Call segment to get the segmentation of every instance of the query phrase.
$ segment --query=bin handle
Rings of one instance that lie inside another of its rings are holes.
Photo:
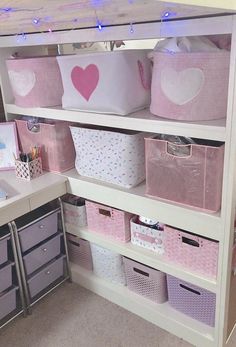
[[[100,214],[107,217],[111,217],[111,212],[110,211],[105,209],[100,208],[98,209],[99,213]]]
[[[201,295],[202,294],[198,291],[188,287],[182,284],[180,284],[180,287],[184,289],[197,295]]]
[[[68,240],[69,243],[74,245],[78,247],[80,247],[80,244],[75,242],[75,241]]]
[[[133,270],[138,273],[144,276],[149,277],[149,273],[143,271],[139,269],[134,267]]]
[[[182,243],[184,243],[191,246],[196,247],[200,247],[200,245],[198,241],[188,238],[184,236],[182,236]]]
[[[176,144],[166,141],[166,154],[167,154],[172,157],[183,159],[186,159],[192,157],[192,146],[191,144],[181,145]],[[189,154],[181,156],[178,156],[173,154],[169,152],[169,147],[170,145],[178,147],[189,147]]]

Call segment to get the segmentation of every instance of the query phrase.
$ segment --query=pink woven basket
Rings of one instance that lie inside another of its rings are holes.
[[[75,236],[68,233],[67,234],[67,242],[68,248],[69,258],[71,262],[77,264],[86,269],[92,271],[93,269],[92,257],[91,252],[90,244],[87,240],[81,239]]]
[[[62,81],[60,72],[56,57],[50,56],[46,56],[42,57],[23,58],[9,59],[6,61],[10,82],[15,100],[15,104],[22,107],[47,107],[61,105],[62,101],[63,89]]]
[[[229,70],[230,52],[221,50],[223,51],[217,52],[172,53],[153,52],[154,63],[151,92],[151,105],[150,109],[153,114],[170,119],[193,121],[218,119],[226,117],[227,109],[227,102],[229,75]]]
[[[105,235],[116,240],[123,242],[128,242],[130,239],[130,219],[132,218],[132,214],[119,210],[92,202],[86,201],[86,207],[88,227],[91,232],[97,232]]]
[[[219,246],[218,242],[185,232],[181,230],[173,228],[169,226],[165,225],[164,228],[164,235],[163,239],[164,249],[164,257],[169,261],[182,266],[193,271],[193,272],[201,274],[207,277],[216,278],[217,273]]]
[[[213,327],[215,324],[215,317],[216,295],[208,291],[197,286],[190,284],[167,274],[168,295],[169,299],[169,304],[177,310],[201,322]]]
[[[185,156],[179,156],[169,153],[169,143],[163,140],[146,138],[145,141],[146,165],[146,194],[153,197],[164,199],[211,212],[215,212],[219,210],[221,205],[221,198],[224,154],[224,145],[216,146],[192,144],[193,145],[175,145],[176,149],[189,148],[189,154]]]
[[[167,292],[166,275],[162,272],[139,263],[130,259],[124,257],[124,262],[127,285],[129,289],[159,304],[167,301]]]

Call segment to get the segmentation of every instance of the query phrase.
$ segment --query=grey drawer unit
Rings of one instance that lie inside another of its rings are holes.
[[[6,262],[7,262],[8,258],[8,241],[10,238],[8,237],[6,238],[5,238],[1,240],[0,241],[0,265]]]
[[[42,291],[59,278],[64,275],[64,260],[65,256],[61,256],[61,257],[52,262],[34,275],[28,280],[28,285],[31,298],[32,298]]]
[[[9,263],[5,266],[0,268],[0,293],[7,289],[8,288],[12,286],[12,266],[15,264],[11,263]]]
[[[7,316],[9,314],[16,309],[16,292],[18,288],[16,286],[8,291],[6,291],[0,294],[0,320]]]
[[[58,212],[55,212],[43,218],[21,230],[20,229],[19,235],[21,246],[22,251],[24,252],[28,250],[44,240],[48,238],[54,234],[57,233],[58,229]]]
[[[60,254],[61,246],[61,234],[59,234],[54,237],[48,241],[47,241],[23,257],[25,268],[27,275],[29,275],[41,267]]]

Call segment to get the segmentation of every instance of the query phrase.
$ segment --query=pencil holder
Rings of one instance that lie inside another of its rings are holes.
[[[19,160],[16,160],[15,163],[15,172],[17,177],[22,179],[29,180],[30,180],[39,176],[42,174],[42,165],[41,158],[37,158],[29,162],[23,162]]]

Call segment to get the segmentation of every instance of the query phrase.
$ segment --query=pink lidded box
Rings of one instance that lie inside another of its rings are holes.
[[[41,56],[43,57],[21,58],[16,58],[8,59],[6,62],[10,82],[15,100],[15,104],[22,107],[47,107],[61,105],[62,102],[63,88],[61,76],[58,64],[55,56]]]
[[[210,212],[215,212],[219,210],[221,205],[222,182],[223,172],[224,150],[224,144],[219,142],[209,141],[207,143],[198,141],[201,144],[192,144],[184,145],[174,144],[167,141],[156,138],[145,138],[146,167],[146,194],[150,196],[167,200],[190,206]],[[173,153],[173,147],[175,150]]]
[[[138,217],[136,216],[130,220],[131,238],[131,243],[138,246],[151,250],[157,253],[162,254],[164,253],[163,238],[164,233],[163,230],[158,230],[138,223]]]
[[[226,118],[229,76],[229,72],[230,52],[222,50],[218,52],[172,52],[174,53],[156,52],[152,53],[154,63],[151,92],[151,104],[150,111],[157,116],[179,120],[195,121],[200,120],[211,120],[215,119]]]
[[[168,261],[172,262],[190,270],[196,273],[212,278],[216,278],[217,276],[218,263],[219,243],[213,240],[202,237],[186,232],[182,230],[173,228],[169,226],[165,225],[164,228],[164,236],[163,240],[164,246],[165,251],[164,256]]]
[[[61,121],[53,121],[49,123],[37,123],[33,126],[29,121],[17,119],[16,121],[19,143],[21,150],[26,153],[30,152],[31,148],[36,145],[41,147],[41,151],[42,165],[44,170],[48,171],[59,172],[63,172],[68,170],[74,167],[75,163],[75,151],[71,134],[69,127],[72,123]]]
[[[216,294],[208,291],[199,287],[183,281],[177,278],[167,274],[167,282],[169,303],[172,307],[181,312],[201,322],[213,327],[215,324],[215,316],[216,298]]]
[[[110,207],[98,204],[90,201],[86,201],[86,207],[88,227],[91,232],[97,232],[105,235],[116,240],[123,242],[128,242],[130,239],[130,221],[132,214]]]

